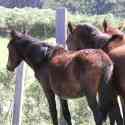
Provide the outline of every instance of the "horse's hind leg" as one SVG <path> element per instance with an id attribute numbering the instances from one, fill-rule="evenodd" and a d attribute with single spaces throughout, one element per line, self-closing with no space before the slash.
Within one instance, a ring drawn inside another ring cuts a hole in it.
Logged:
<path id="1" fill-rule="evenodd" d="M 110 125 L 115 125 L 115 121 L 117 124 L 118 125 L 123 125 L 123 120 L 120 113 L 118 104 L 114 104 L 114 107 L 113 105 L 112 109 L 109 114 Z"/>
<path id="2" fill-rule="evenodd" d="M 100 112 L 100 110 L 97 103 L 96 98 L 96 96 L 87 96 L 87 100 L 88 104 L 91 109 L 92 110 L 95 122 L 96 125 L 102 125 L 102 124 L 104 120 L 103 114 L 104 113 Z"/>
<path id="3" fill-rule="evenodd" d="M 110 125 L 115 125 L 116 118 L 114 116 L 114 110 L 113 112 L 114 108 L 113 106 L 113 108 L 109 113 L 109 119 Z"/>
<path id="4" fill-rule="evenodd" d="M 61 99 L 60 98 L 60 102 L 62 107 L 62 111 L 64 118 L 66 121 L 68 125 L 72 125 L 71 120 L 71 116 L 69 111 L 68 104 L 67 100 Z"/>
<path id="5" fill-rule="evenodd" d="M 53 123 L 53 125 L 58 125 L 57 112 L 56 107 L 55 94 L 54 96 L 53 92 L 49 93 L 46 94 L 46 95 L 49 105 L 49 109 L 50 113 Z M 70 112 L 69 111 L 68 104 L 66 100 L 60 99 L 60 102 L 62 107 L 62 111 L 64 118 L 66 121 L 68 125 L 72 125 L 71 120 Z"/>

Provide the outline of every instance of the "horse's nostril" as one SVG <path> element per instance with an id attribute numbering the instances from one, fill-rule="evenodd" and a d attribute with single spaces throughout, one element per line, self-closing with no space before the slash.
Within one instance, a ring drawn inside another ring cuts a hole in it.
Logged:
<path id="1" fill-rule="evenodd" d="M 6 64 L 6 68 L 9 70 L 9 66 L 7 65 Z"/>

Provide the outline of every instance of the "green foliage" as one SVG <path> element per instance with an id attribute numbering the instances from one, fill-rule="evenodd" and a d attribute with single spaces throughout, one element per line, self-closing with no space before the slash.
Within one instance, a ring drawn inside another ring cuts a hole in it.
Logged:
<path id="1" fill-rule="evenodd" d="M 6 0 L 6 2 L 1 2 L 0 5 L 1 5 L 11 8 L 17 7 L 22 8 L 27 6 L 32 7 L 44 8 L 48 8 L 55 9 L 59 7 L 63 7 L 62 6 L 67 8 L 68 10 L 69 11 L 73 13 L 80 13 L 89 15 L 98 14 L 105 14 L 111 12 L 116 15 L 123 16 L 125 16 L 124 12 L 124 8 L 125 2 L 124 0 L 26 0 L 28 1 L 24 0 L 17 0 L 19 1 L 11 0 Z"/>
<path id="2" fill-rule="evenodd" d="M 68 10 L 69 11 L 73 13 L 80 13 L 89 15 L 98 14 L 103 14 L 112 13 L 116 15 L 123 16 L 125 16 L 124 12 L 124 8 L 125 2 L 124 0 L 118 0 L 120 1 L 116 0 L 65 0 L 67 1 L 63 0 L 48 0 L 44 2 L 43 8 L 50 8 L 55 9 L 61 6 L 62 8 L 62 6 L 67 8 Z"/>
<path id="3" fill-rule="evenodd" d="M 1 71 L 0 72 L 0 96 L 1 94 L 0 99 L 0 123 L 4 125 L 5 123 L 5 125 L 9 125 L 9 123 L 11 120 L 11 112 L 13 97 L 14 91 L 14 87 L 15 75 L 11 73 L 11 74 L 6 71 L 7 70 L 3 70 Z"/>
<path id="4" fill-rule="evenodd" d="M 26 31 L 31 33 L 33 36 L 40 37 L 50 37 L 50 34 L 52 37 L 52 33 L 53 35 L 55 29 L 54 26 L 55 21 L 54 16 L 55 18 L 55 12 L 49 9 L 46 9 L 42 10 L 36 8 L 36 9 L 29 8 L 21 9 L 16 8 L 12 9 L 11 9 L 0 7 L 0 27 L 14 28 L 20 31 L 24 31 L 26 28 Z"/>
<path id="5" fill-rule="evenodd" d="M 0 28 L 3 27 L 14 28 L 20 31 L 24 31 L 25 30 L 34 36 L 38 38 L 46 38 L 50 37 L 55 36 L 55 11 L 50 9 L 35 9 L 29 8 L 19 9 L 17 8 L 11 9 L 0 7 Z M 86 22 L 91 23 L 97 26 L 101 26 L 104 19 L 105 18 L 111 22 L 113 23 L 117 23 L 122 22 L 123 19 L 121 18 L 116 18 L 111 14 L 104 15 L 86 16 L 88 15 L 75 14 L 75 15 L 68 13 L 68 20 L 76 24 L 79 23 L 84 23 Z M 4 32 L 2 31 L 0 30 L 0 32 Z"/>

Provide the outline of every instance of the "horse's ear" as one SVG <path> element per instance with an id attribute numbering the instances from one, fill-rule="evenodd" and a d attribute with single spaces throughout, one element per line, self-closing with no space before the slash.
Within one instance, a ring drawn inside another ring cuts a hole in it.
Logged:
<path id="1" fill-rule="evenodd" d="M 121 23 L 119 27 L 117 28 L 122 31 L 125 27 L 125 22 Z"/>
<path id="2" fill-rule="evenodd" d="M 103 25 L 104 32 L 108 32 L 107 31 L 108 24 L 106 20 L 104 18 Z"/>
<path id="3" fill-rule="evenodd" d="M 71 22 L 68 22 L 68 28 L 70 33 L 72 34 L 73 32 L 73 27 Z"/>

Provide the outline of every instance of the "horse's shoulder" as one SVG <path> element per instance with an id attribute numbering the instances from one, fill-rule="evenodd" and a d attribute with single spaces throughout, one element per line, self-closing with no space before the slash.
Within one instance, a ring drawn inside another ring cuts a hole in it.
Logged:
<path id="1" fill-rule="evenodd" d="M 52 64 L 57 65 L 64 65 L 70 62 L 71 62 L 71 61 L 75 55 L 75 54 L 69 51 L 64 51 L 61 53 L 59 53 L 54 56 L 53 57 L 51 61 Z"/>

